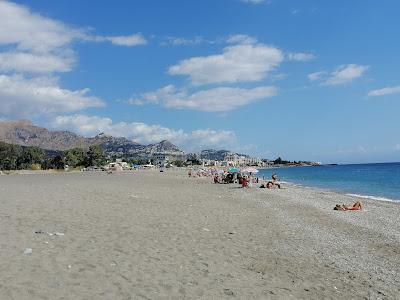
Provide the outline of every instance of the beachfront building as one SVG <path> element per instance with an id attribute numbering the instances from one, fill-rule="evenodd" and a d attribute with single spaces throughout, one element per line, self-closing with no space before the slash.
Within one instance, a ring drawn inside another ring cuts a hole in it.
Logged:
<path id="1" fill-rule="evenodd" d="M 177 153 L 168 153 L 165 152 L 161 153 L 154 153 L 151 158 L 154 164 L 154 165 L 163 167 L 166 166 L 172 162 L 177 161 L 184 161 L 186 160 L 186 156 L 185 154 L 176 152 Z"/>
<path id="2" fill-rule="evenodd" d="M 243 155 L 239 155 L 235 153 L 230 153 L 232 154 L 227 155 L 224 160 L 224 165 L 229 166 L 239 167 L 240 166 L 263 166 L 263 161 L 259 158 L 252 157 Z"/>
<path id="3" fill-rule="evenodd" d="M 171 160 L 170 156 L 164 153 L 157 153 L 152 156 L 152 158 L 154 165 L 158 166 L 163 167 L 170 163 L 171 161 Z"/>
<path id="4" fill-rule="evenodd" d="M 220 167 L 221 165 L 221 161 L 214 160 L 208 159 L 200 159 L 201 162 L 203 167 L 206 166 L 216 167 Z"/>
<path id="5" fill-rule="evenodd" d="M 106 165 L 105 168 L 106 170 L 115 171 L 130 170 L 131 168 L 131 166 L 126 162 L 121 159 L 116 159 L 116 161 L 114 162 L 112 162 Z"/>

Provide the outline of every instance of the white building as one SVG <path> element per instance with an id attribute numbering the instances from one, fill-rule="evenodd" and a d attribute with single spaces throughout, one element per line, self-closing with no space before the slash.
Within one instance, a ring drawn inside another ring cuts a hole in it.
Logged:
<path id="1" fill-rule="evenodd" d="M 126 162 L 122 161 L 122 159 L 116 159 L 116 164 L 120 165 L 123 170 L 129 170 L 131 169 L 130 165 Z"/>
<path id="2" fill-rule="evenodd" d="M 228 166 L 236 166 L 234 167 L 241 166 L 262 166 L 263 164 L 261 159 L 259 158 L 252 157 L 240 155 L 233 153 L 228 155 L 227 155 L 224 160 L 225 164 Z"/>
<path id="3" fill-rule="evenodd" d="M 171 162 L 171 157 L 168 155 L 164 153 L 156 153 L 158 154 L 154 154 L 152 157 L 154 165 L 162 167 L 166 166 L 167 164 Z"/>
<path id="4" fill-rule="evenodd" d="M 217 167 L 221 166 L 221 161 L 206 159 L 202 159 L 200 160 L 203 166 L 212 166 Z"/>

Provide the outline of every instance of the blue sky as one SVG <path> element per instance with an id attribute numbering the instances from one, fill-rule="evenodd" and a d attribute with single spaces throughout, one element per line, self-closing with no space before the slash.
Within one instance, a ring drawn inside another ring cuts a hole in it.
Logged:
<path id="1" fill-rule="evenodd" d="M 287 159 L 333 162 L 379 162 L 400 160 L 400 99 L 399 52 L 400 21 L 397 15 L 400 5 L 399 1 L 297 1 L 273 0 L 131 1 L 120 1 L 116 4 L 104 1 L 0 1 L 0 119 L 29 118 L 39 125 L 57 129 L 67 129 L 89 136 L 102 132 L 126 137 L 145 144 L 167 139 L 189 152 L 207 148 L 227 149 L 267 158 L 283 157 Z"/>

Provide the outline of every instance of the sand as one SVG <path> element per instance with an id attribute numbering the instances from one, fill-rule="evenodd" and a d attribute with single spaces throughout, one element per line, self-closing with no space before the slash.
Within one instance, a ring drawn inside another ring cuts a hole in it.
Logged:
<path id="1" fill-rule="evenodd" d="M 242 189 L 234 185 L 213 184 L 211 178 L 187 178 L 186 173 L 179 171 L 137 171 L 109 174 L 94 172 L 0 176 L 0 299 L 284 299 L 400 299 L 400 205 L 388 202 L 363 200 L 366 210 L 357 212 L 340 212 L 331 210 L 336 203 L 353 203 L 356 198 L 326 191 L 286 185 L 283 190 Z"/>

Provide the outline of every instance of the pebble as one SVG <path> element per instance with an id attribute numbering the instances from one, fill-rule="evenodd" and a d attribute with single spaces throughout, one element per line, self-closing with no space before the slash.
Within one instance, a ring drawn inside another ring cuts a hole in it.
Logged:
<path id="1" fill-rule="evenodd" d="M 234 294 L 232 290 L 228 289 L 224 289 L 224 294 L 229 296 L 233 296 Z"/>
<path id="2" fill-rule="evenodd" d="M 26 255 L 30 256 L 31 255 L 32 255 L 33 250 L 31 249 L 33 248 L 26 248 L 23 254 Z"/>

